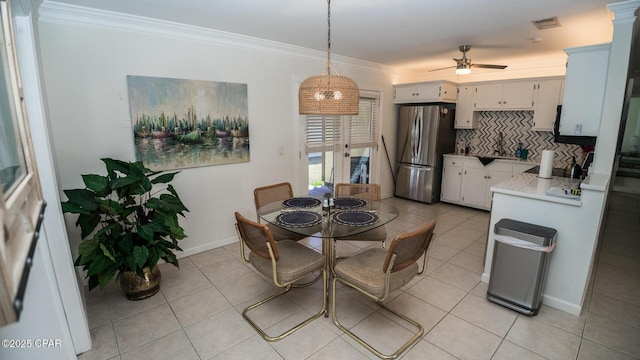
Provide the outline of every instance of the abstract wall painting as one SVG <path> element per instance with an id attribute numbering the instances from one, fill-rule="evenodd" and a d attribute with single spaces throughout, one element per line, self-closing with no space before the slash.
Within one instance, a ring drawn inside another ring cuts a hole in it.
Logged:
<path id="1" fill-rule="evenodd" d="M 146 167 L 157 171 L 246 162 L 250 161 L 249 140 L 248 97 L 246 84 L 138 76 L 128 75 L 127 79 L 133 135 L 137 160 L 141 160 Z"/>

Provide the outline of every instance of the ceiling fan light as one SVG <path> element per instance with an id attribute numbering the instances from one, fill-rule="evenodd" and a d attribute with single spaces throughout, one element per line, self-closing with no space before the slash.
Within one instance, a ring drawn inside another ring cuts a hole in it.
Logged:
<path id="1" fill-rule="evenodd" d="M 470 65 L 464 64 L 458 64 L 456 68 L 455 73 L 458 75 L 467 75 L 471 73 Z"/>

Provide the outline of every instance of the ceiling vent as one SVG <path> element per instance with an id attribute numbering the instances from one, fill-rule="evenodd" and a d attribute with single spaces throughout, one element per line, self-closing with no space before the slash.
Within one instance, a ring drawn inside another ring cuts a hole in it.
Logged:
<path id="1" fill-rule="evenodd" d="M 542 30 L 561 26 L 556 16 L 551 18 L 547 18 L 538 20 L 531 21 L 538 29 Z"/>

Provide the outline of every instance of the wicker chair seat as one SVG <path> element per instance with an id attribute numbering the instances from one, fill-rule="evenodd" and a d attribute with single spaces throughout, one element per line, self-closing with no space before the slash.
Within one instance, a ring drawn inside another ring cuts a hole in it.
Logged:
<path id="1" fill-rule="evenodd" d="M 385 241 L 387 237 L 387 234 L 385 226 L 380 226 L 375 228 L 359 234 L 351 236 L 339 238 L 339 240 L 344 240 L 365 241 Z"/>
<path id="2" fill-rule="evenodd" d="M 291 240 L 280 240 L 278 243 L 278 250 L 280 257 L 277 263 L 277 278 L 279 282 L 286 283 L 292 282 L 301 278 L 317 270 L 321 270 L 324 266 L 325 260 L 324 256 L 311 249 Z M 261 273 L 269 278 L 273 278 L 272 260 L 261 257 L 252 251 L 249 255 L 249 260 L 254 267 Z"/>
<path id="3" fill-rule="evenodd" d="M 384 297 L 385 274 L 382 270 L 380 264 L 384 262 L 387 255 L 387 251 L 379 248 L 371 248 L 350 257 L 338 260 L 334 270 L 338 277 L 358 287 L 366 292 L 379 298 Z M 389 281 L 389 293 L 400 288 L 412 280 L 412 279 L 418 272 L 418 267 L 417 263 L 413 263 L 412 265 L 398 271 L 391 273 Z"/>
<path id="4" fill-rule="evenodd" d="M 268 223 L 266 224 L 271 231 L 275 241 L 290 240 L 294 240 L 298 241 L 306 237 L 305 235 L 298 234 L 279 227 L 272 224 Z"/>

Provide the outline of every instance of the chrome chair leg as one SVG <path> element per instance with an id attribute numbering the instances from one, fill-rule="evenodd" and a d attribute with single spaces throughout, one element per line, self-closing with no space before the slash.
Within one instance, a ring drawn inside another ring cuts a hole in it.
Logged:
<path id="1" fill-rule="evenodd" d="M 312 321 L 327 313 L 327 300 L 325 296 L 321 310 L 305 320 L 282 333 L 274 336 L 270 336 L 251 319 L 248 314 L 251 311 L 270 301 L 275 299 L 285 294 L 290 290 L 292 286 L 288 285 L 285 290 L 275 294 L 245 308 L 242 313 L 243 318 L 267 341 L 272 342 L 281 340 L 292 333 L 298 330 Z M 323 294 L 327 294 L 326 280 L 327 274 L 326 270 L 322 270 L 322 275 L 324 279 Z"/>
<path id="2" fill-rule="evenodd" d="M 370 295 L 364 292 L 357 287 L 347 283 L 334 276 L 331 291 L 332 300 L 331 298 L 332 319 L 335 325 L 341 330 L 361 345 L 381 359 L 395 359 L 420 339 L 424 334 L 424 329 L 422 325 L 410 318 L 385 304 L 381 301 L 375 298 L 377 304 L 411 324 L 418 330 L 413 336 L 393 353 L 389 355 L 382 353 L 367 342 L 348 329 L 339 322 L 337 317 L 336 298 L 336 285 L 338 281 L 343 285 L 350 287 L 357 290 L 370 297 Z"/>

